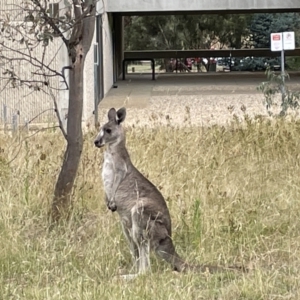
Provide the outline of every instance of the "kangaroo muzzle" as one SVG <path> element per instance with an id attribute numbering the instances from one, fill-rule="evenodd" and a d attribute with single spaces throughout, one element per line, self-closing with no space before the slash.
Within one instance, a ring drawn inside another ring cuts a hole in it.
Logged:
<path id="1" fill-rule="evenodd" d="M 100 140 L 96 140 L 94 141 L 94 145 L 99 148 L 103 147 L 105 144 L 103 140 L 104 139 L 98 139 Z"/>
<path id="2" fill-rule="evenodd" d="M 94 145 L 99 148 L 103 147 L 105 145 L 104 136 L 104 132 L 102 128 L 99 133 L 94 142 Z"/>

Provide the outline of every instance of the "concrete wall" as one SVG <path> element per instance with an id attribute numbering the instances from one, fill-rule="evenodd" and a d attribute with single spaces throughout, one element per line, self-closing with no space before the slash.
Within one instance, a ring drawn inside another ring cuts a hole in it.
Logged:
<path id="1" fill-rule="evenodd" d="M 103 33 L 103 63 L 104 69 L 103 73 L 104 79 L 104 95 L 108 92 L 113 85 L 113 67 L 114 69 L 113 62 L 113 42 L 112 17 L 109 13 L 104 13 L 103 16 L 103 23 L 102 27 Z"/>
<path id="2" fill-rule="evenodd" d="M 104 78 L 103 83 L 104 87 L 104 95 L 108 94 L 107 93 L 113 85 L 113 68 L 114 70 L 113 63 L 113 24 L 112 15 L 108 12 L 108 8 L 109 4 L 113 0 L 99 0 L 97 3 L 97 14 L 102 14 L 102 24 L 103 46 L 103 65 L 104 69 L 103 74 Z"/>
<path id="3" fill-rule="evenodd" d="M 107 12 L 156 12 L 179 11 L 218 11 L 222 10 L 226 11 L 235 10 L 273 10 L 296 9 L 300 10 L 300 0 L 171 0 L 126 0 L 128 1 L 120 0 L 115 0 L 111 1 L 108 1 L 106 8 Z"/>
<path id="4" fill-rule="evenodd" d="M 0 126 L 4 119 L 4 106 L 7 120 L 10 124 L 13 115 L 19 112 L 18 118 L 20 123 L 30 120 L 44 111 L 46 111 L 34 120 L 39 123 L 48 122 L 56 122 L 56 116 L 54 110 L 49 110 L 54 107 L 52 98 L 46 94 L 41 92 L 33 92 L 25 86 L 15 89 L 8 88 L 4 89 L 6 82 L 5 80 L 0 80 L 0 90 L 3 90 L 0 97 Z M 103 38 L 103 54 L 104 76 L 104 95 L 108 92 L 113 84 L 113 43 L 112 14 L 104 12 L 107 5 L 107 0 L 102 0 L 97 3 L 97 13 L 103 14 L 103 22 L 102 26 Z M 84 76 L 84 89 L 83 122 L 87 122 L 93 117 L 94 105 L 94 50 L 93 46 L 96 42 L 96 31 L 95 29 L 94 38 L 90 50 L 87 55 L 85 63 Z M 50 68 L 60 71 L 62 67 L 70 65 L 68 54 L 65 46 L 58 37 L 48 46 L 45 61 L 51 60 Z M 67 120 L 66 117 L 68 110 L 69 92 L 61 79 L 57 77 L 53 77 L 50 81 L 55 90 L 53 92 L 56 99 L 59 113 L 63 122 L 65 129 Z M 24 21 L 24 15 L 18 10 L 8 10 L 8 5 L 17 5 L 21 0 L 8 0 L 4 1 L 0 0 L 0 18 L 5 19 L 7 12 L 14 21 Z M 26 78 L 37 69 L 28 63 L 20 63 L 16 62 L 16 67 Z M 43 47 L 37 47 L 31 54 L 39 59 L 43 52 Z M 7 66 L 1 62 L 0 67 L 1 75 Z M 70 70 L 65 70 L 66 81 L 68 81 Z M 60 9 L 64 9 L 64 1 L 59 1 L 60 5 Z M 56 0 L 49 0 L 52 2 L 59 2 Z M 15 47 L 13 44 L 11 45 L 6 42 L 6 44 Z"/>
<path id="5" fill-rule="evenodd" d="M 110 90 L 113 84 L 113 53 L 112 18 L 111 14 L 105 12 L 106 4 L 107 6 L 106 0 L 97 2 L 97 13 L 102 15 L 102 22 L 103 44 L 103 69 L 104 67 L 103 75 L 104 95 Z M 82 121 L 87 125 L 92 125 L 87 122 L 93 122 L 93 114 L 95 107 L 94 100 L 95 102 L 94 85 L 95 84 L 94 77 L 94 44 L 96 44 L 96 28 L 95 30 L 93 40 L 89 51 L 86 58 L 84 72 L 84 93 L 83 114 Z M 61 91 L 60 94 L 59 106 L 59 110 L 62 116 L 62 119 L 66 121 L 63 116 L 67 113 L 68 105 L 68 91 Z M 64 61 L 68 59 L 66 51 L 62 50 L 61 60 L 64 65 L 68 64 Z M 66 71 L 67 78 L 69 71 Z"/>
<path id="6" fill-rule="evenodd" d="M 103 85 L 104 95 L 110 90 L 113 85 L 113 53 L 112 18 L 111 14 L 104 12 L 108 1 L 99 1 L 97 5 L 97 13 L 102 15 L 102 23 L 103 45 Z M 91 121 L 95 107 L 94 100 L 95 102 L 94 87 L 94 50 L 93 46 L 96 42 L 96 31 L 95 29 L 93 41 L 89 52 L 86 58 L 84 73 L 84 97 L 83 118 L 83 122 Z"/>
<path id="7" fill-rule="evenodd" d="M 95 29 L 93 40 L 89 51 L 87 54 L 84 69 L 84 93 L 83 95 L 84 99 L 83 114 L 82 118 L 83 122 L 85 122 L 91 118 L 93 116 L 95 96 L 94 89 L 94 45 L 96 42 L 96 31 Z"/>
<path id="8" fill-rule="evenodd" d="M 56 122 L 56 116 L 54 112 L 53 98 L 48 94 L 49 90 L 45 87 L 44 89 L 47 93 L 29 88 L 27 84 L 22 85 L 17 88 L 12 88 L 11 83 L 7 84 L 9 76 L 4 74 L 5 70 L 12 67 L 17 75 L 23 80 L 44 80 L 43 76 L 35 76 L 32 74 L 40 70 L 38 67 L 33 65 L 26 61 L 27 57 L 10 50 L 8 48 L 14 49 L 36 58 L 41 61 L 45 49 L 41 42 L 38 46 L 36 43 L 30 52 L 26 47 L 18 42 L 22 35 L 15 34 L 15 40 L 13 41 L 5 38 L 5 34 L 0 33 L 0 42 L 4 42 L 6 47 L 0 46 L 3 55 L 10 59 L 15 59 L 10 62 L 4 59 L 0 61 L 0 72 L 1 76 L 0 85 L 0 127 L 4 122 L 8 124 L 12 123 L 13 116 L 17 117 L 18 124 L 23 125 L 27 122 L 33 119 L 33 123 L 47 123 L 52 124 Z M 25 11 L 20 8 L 20 0 L 0 0 L 0 20 L 10 19 L 13 25 L 21 25 L 26 15 Z M 63 45 L 59 38 L 55 38 L 48 46 L 44 58 L 44 63 L 54 70 L 60 71 L 61 68 L 59 51 Z M 49 87 L 53 87 L 52 91 L 54 98 L 59 99 L 59 94 L 58 90 L 61 79 L 60 77 L 49 77 Z M 34 41 L 35 37 L 24 31 L 21 33 Z M 25 24 L 30 25 L 30 22 Z M 20 26 L 19 30 L 22 30 Z"/>

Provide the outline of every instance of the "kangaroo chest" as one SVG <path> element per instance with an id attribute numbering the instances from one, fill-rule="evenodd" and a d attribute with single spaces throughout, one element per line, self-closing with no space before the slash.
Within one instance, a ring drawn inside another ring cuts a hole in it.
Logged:
<path id="1" fill-rule="evenodd" d="M 105 151 L 104 155 L 104 159 L 102 171 L 102 178 L 106 195 L 109 196 L 110 196 L 112 187 L 114 180 L 115 175 L 114 172 L 114 167 L 112 154 L 106 151 Z"/>

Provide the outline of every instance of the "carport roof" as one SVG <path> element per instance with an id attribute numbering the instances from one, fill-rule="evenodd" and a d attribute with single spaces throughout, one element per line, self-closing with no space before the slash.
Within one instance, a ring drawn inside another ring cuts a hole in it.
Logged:
<path id="1" fill-rule="evenodd" d="M 280 56 L 280 52 L 273 52 L 267 48 L 259 48 L 255 49 L 231 49 L 209 50 L 156 50 L 134 51 L 124 51 L 124 59 L 147 59 L 152 58 L 156 59 L 167 58 L 176 58 L 199 57 L 245 57 L 249 56 L 258 57 L 276 57 Z M 286 56 L 300 56 L 300 48 L 293 50 L 286 50 L 285 53 Z"/>

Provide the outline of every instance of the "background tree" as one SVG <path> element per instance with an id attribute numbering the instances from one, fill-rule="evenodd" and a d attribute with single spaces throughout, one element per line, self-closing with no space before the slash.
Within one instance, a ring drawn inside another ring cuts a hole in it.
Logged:
<path id="1" fill-rule="evenodd" d="M 147 50 L 151 49 L 164 50 L 172 49 L 176 50 L 189 49 L 209 49 L 217 44 L 221 47 L 228 46 L 237 48 L 241 48 L 244 35 L 248 35 L 248 24 L 250 21 L 250 15 L 205 15 L 181 15 L 159 16 L 132 16 L 125 24 L 125 48 L 128 50 Z"/>
<path id="2" fill-rule="evenodd" d="M 196 49 L 205 49 L 231 47 L 239 49 L 243 44 L 244 37 L 249 35 L 248 24 L 250 21 L 250 16 L 246 15 L 209 15 L 205 14 L 203 15 L 181 15 L 159 16 L 139 16 L 127 17 L 125 24 L 125 48 L 128 50 L 173 50 Z M 204 67 L 209 68 L 209 63 Z M 208 56 L 207 61 L 211 61 Z M 166 65 L 169 60 L 165 60 Z"/>
<path id="3" fill-rule="evenodd" d="M 60 116 L 56 109 L 62 131 L 67 143 L 62 165 L 55 187 L 51 215 L 52 221 L 58 221 L 61 217 L 69 214 L 71 205 L 71 193 L 77 173 L 83 146 L 82 125 L 83 97 L 83 73 L 86 56 L 90 48 L 94 33 L 95 23 L 95 12 L 96 0 L 64 0 L 65 6 L 57 13 L 51 13 L 49 1 L 31 0 L 22 0 L 16 4 L 12 3 L 1 14 L 1 23 L 0 58 L 3 71 L 2 80 L 6 80 L 12 86 L 16 88 L 25 86 L 34 91 L 47 92 L 53 96 L 53 89 L 58 87 L 51 79 L 56 77 L 56 83 L 59 78 L 63 80 L 69 92 L 69 99 L 67 125 L 67 131 L 63 128 Z M 50 51 L 49 45 L 56 39 L 61 39 L 64 49 L 68 52 L 69 61 L 66 66 L 61 66 L 60 70 L 53 69 L 51 64 L 57 54 Z M 34 71 L 26 72 L 21 68 L 17 68 L 20 63 L 30 64 Z M 65 69 L 69 69 L 69 79 L 67 84 L 65 76 Z M 57 109 L 56 101 L 54 102 Z M 18 22 L 14 22 L 17 18 Z"/>
<path id="4" fill-rule="evenodd" d="M 295 35 L 296 47 L 300 46 L 300 13 L 283 13 L 279 14 L 253 14 L 249 27 L 250 39 L 251 46 L 255 48 L 270 48 L 270 34 L 275 32 L 294 31 Z M 288 69 L 294 70 L 298 70 L 300 66 L 300 57 L 286 57 L 286 64 Z"/>
<path id="5" fill-rule="evenodd" d="M 299 40 L 300 20 L 300 13 L 290 13 L 272 14 L 266 13 L 264 14 L 254 14 L 251 21 L 249 28 L 252 44 L 256 48 L 270 48 L 270 34 L 275 32 L 294 31 L 296 32 L 296 42 L 298 47 L 300 42 Z"/>
<path id="6" fill-rule="evenodd" d="M 125 48 L 128 50 L 151 50 L 155 49 L 159 50 L 164 49 L 164 50 L 175 49 L 181 49 L 182 45 L 178 39 L 177 27 L 178 23 L 178 18 L 174 16 L 134 16 L 130 17 L 131 21 L 125 24 Z"/>

